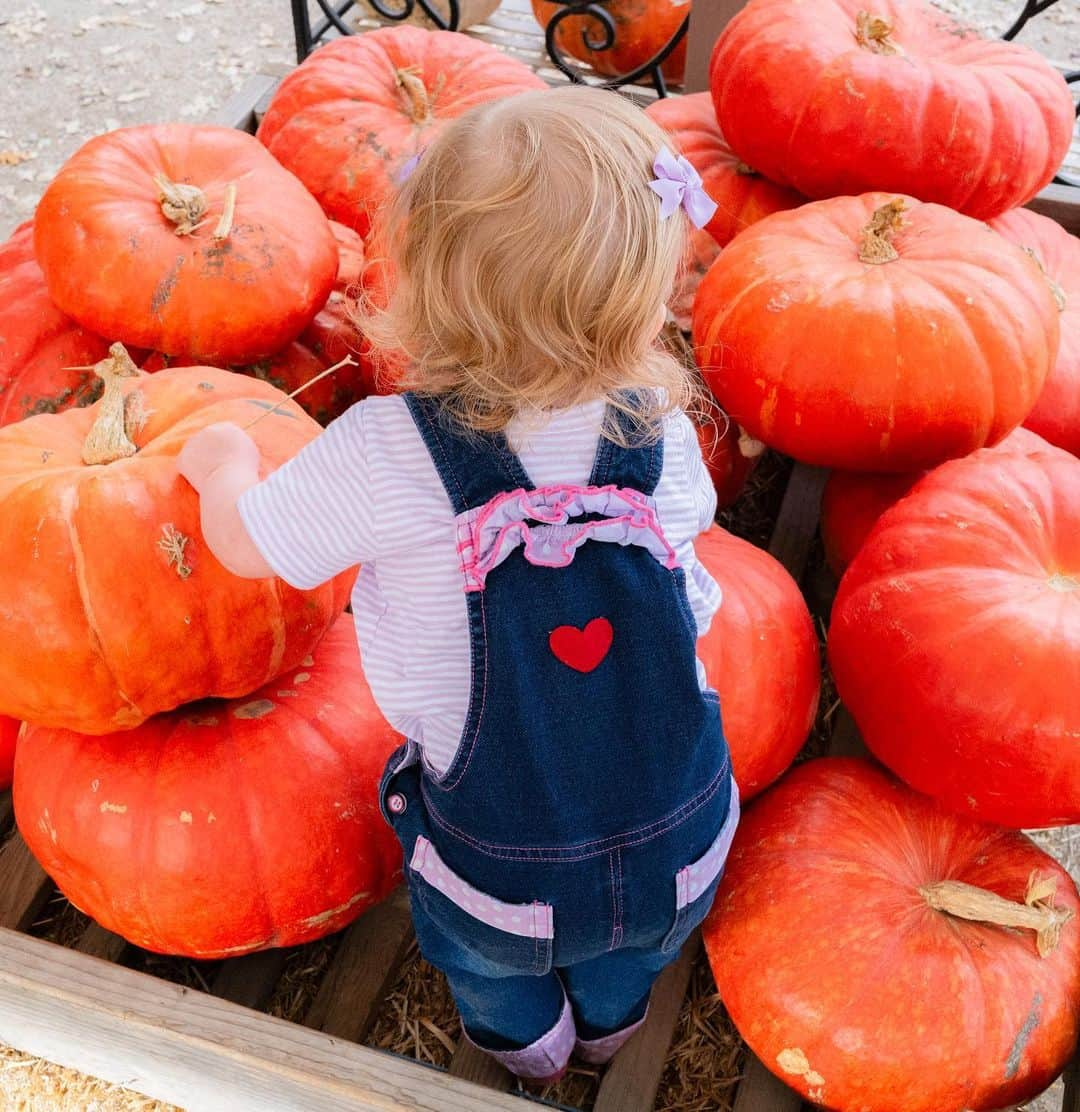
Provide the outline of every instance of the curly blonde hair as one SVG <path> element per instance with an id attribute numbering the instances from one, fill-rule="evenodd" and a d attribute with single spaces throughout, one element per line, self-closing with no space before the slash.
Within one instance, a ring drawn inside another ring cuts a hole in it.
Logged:
<path id="1" fill-rule="evenodd" d="M 432 142 L 382 218 L 372 254 L 388 261 L 396 279 L 388 305 L 360 304 L 358 323 L 375 350 L 403 354 L 409 366 L 403 386 L 437 398 L 465 427 L 481 432 L 500 432 L 518 413 L 564 408 L 602 397 L 629 416 L 635 434 L 656 435 L 666 412 L 691 406 L 696 392 L 689 370 L 657 344 L 657 333 L 685 251 L 686 231 L 682 213 L 661 222 L 659 198 L 648 188 L 655 156 L 668 137 L 638 108 L 617 94 L 579 86 L 517 95 L 478 108 L 448 125 Z"/>

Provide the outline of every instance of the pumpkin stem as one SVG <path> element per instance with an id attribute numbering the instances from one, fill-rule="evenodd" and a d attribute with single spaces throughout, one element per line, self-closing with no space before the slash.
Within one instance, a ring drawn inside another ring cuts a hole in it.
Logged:
<path id="1" fill-rule="evenodd" d="M 174 224 L 175 234 L 182 236 L 191 234 L 197 227 L 207 208 L 206 196 L 201 189 L 193 185 L 173 182 L 159 171 L 153 179 L 159 190 L 159 200 L 162 211 L 166 218 Z"/>
<path id="2" fill-rule="evenodd" d="M 880 55 L 902 55 L 905 51 L 889 37 L 894 27 L 884 18 L 863 10 L 857 13 L 855 37 L 860 46 Z"/>
<path id="3" fill-rule="evenodd" d="M 739 427 L 739 434 L 737 443 L 739 454 L 745 459 L 756 459 L 763 455 L 767 447 L 765 443 L 752 437 Z"/>
<path id="4" fill-rule="evenodd" d="M 1044 957 L 1057 947 L 1062 927 L 1073 917 L 1072 909 L 1053 907 L 1057 881 L 1053 877 L 1044 878 L 1034 871 L 1029 878 L 1023 903 L 1017 903 L 980 888 L 956 881 L 940 881 L 918 889 L 930 907 L 962 919 L 1013 928 L 1029 929 L 1036 932 L 1036 945 L 1040 957 Z"/>
<path id="5" fill-rule="evenodd" d="M 346 366 L 355 366 L 359 364 L 349 353 L 337 363 L 314 376 L 295 389 L 272 407 L 264 411 L 242 428 L 245 431 L 272 413 L 276 412 L 285 402 L 294 398 L 303 391 Z"/>
<path id="6" fill-rule="evenodd" d="M 395 70 L 395 80 L 398 87 L 406 97 L 413 122 L 418 125 L 425 124 L 429 120 L 431 113 L 431 104 L 427 89 L 416 67 L 406 67 Z"/>
<path id="7" fill-rule="evenodd" d="M 128 435 L 137 406 L 126 405 L 121 382 L 125 378 L 138 376 L 140 372 L 121 343 L 113 343 L 108 356 L 92 367 L 104 383 L 104 392 L 96 407 L 96 417 L 85 439 L 82 450 L 82 461 L 88 465 L 106 464 L 136 454 L 137 448 Z"/>
<path id="8" fill-rule="evenodd" d="M 212 238 L 216 240 L 223 240 L 229 236 L 234 218 L 237 195 L 237 187 L 235 182 L 230 182 L 226 187 L 222 212 L 219 221 L 212 234 Z"/>
<path id="9" fill-rule="evenodd" d="M 898 198 L 875 210 L 870 221 L 861 231 L 861 239 L 858 254 L 859 260 L 864 263 L 878 265 L 892 261 L 900 257 L 892 242 L 892 237 L 902 224 L 902 214 L 906 208 L 903 198 Z"/>
<path id="10" fill-rule="evenodd" d="M 737 161 L 735 168 L 736 173 L 741 176 L 758 176 L 758 172 L 746 163 L 742 161 Z"/>

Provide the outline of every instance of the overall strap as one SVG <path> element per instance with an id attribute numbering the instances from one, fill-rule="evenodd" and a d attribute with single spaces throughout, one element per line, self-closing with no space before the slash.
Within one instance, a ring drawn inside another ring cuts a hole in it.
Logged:
<path id="1" fill-rule="evenodd" d="M 594 486 L 612 485 L 631 488 L 649 497 L 653 494 L 662 472 L 664 457 L 662 436 L 650 442 L 634 446 L 634 437 L 640 437 L 640 430 L 636 428 L 633 419 L 619 409 L 609 406 L 605 419 L 615 425 L 632 446 L 625 447 L 605 437 L 601 437 L 589 485 Z M 637 400 L 634 394 L 628 394 L 629 400 Z"/>
<path id="2" fill-rule="evenodd" d="M 519 459 L 510 449 L 503 435 L 475 434 L 457 427 L 436 398 L 406 393 L 404 398 L 420 434 L 430 454 L 456 515 L 484 505 L 500 494 L 517 489 L 532 490 L 533 486 Z"/>

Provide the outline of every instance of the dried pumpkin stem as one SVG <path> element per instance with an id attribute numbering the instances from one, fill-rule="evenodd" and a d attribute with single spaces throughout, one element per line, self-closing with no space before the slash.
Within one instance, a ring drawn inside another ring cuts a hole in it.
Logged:
<path id="1" fill-rule="evenodd" d="M 169 221 L 173 223 L 175 233 L 180 236 L 191 234 L 197 227 L 207 208 L 207 199 L 202 190 L 196 186 L 171 181 L 163 173 L 157 172 L 153 179 L 159 190 L 159 200 L 162 212 Z"/>
<path id="2" fill-rule="evenodd" d="M 418 125 L 426 123 L 429 119 L 431 114 L 431 103 L 427 88 L 415 67 L 406 67 L 395 70 L 395 78 L 397 86 L 404 94 L 408 102 L 411 116 L 414 123 Z"/>
<path id="3" fill-rule="evenodd" d="M 873 15 L 864 10 L 857 13 L 855 34 L 858 45 L 880 55 L 903 55 L 903 49 L 889 37 L 893 30 L 892 24 L 882 17 Z"/>
<path id="4" fill-rule="evenodd" d="M 1023 903 L 1013 902 L 986 890 L 957 881 L 943 881 L 924 886 L 918 890 L 931 908 L 961 919 L 1012 928 L 1029 929 L 1036 932 L 1036 945 L 1040 957 L 1044 957 L 1055 949 L 1059 941 L 1062 927 L 1073 917 L 1072 909 L 1052 906 L 1057 886 L 1054 878 L 1041 878 L 1037 872 L 1031 874 Z"/>
<path id="5" fill-rule="evenodd" d="M 266 417 L 275 412 L 287 401 L 295 397 L 304 390 L 346 366 L 358 365 L 351 355 L 346 355 L 342 360 L 321 372 L 302 384 L 268 410 L 259 414 L 242 428 L 246 431 Z"/>
<path id="6" fill-rule="evenodd" d="M 216 240 L 222 240 L 227 238 L 231 231 L 235 213 L 235 207 L 237 196 L 237 187 L 235 182 L 230 182 L 226 187 L 222 212 L 218 223 L 211 236 Z"/>
<path id="7" fill-rule="evenodd" d="M 108 464 L 118 459 L 133 456 L 137 450 L 129 435 L 128 414 L 136 408 L 127 406 L 122 386 L 122 379 L 136 376 L 140 373 L 122 344 L 115 343 L 110 347 L 108 357 L 96 364 L 93 369 L 104 382 L 104 393 L 95 407 L 96 415 L 82 447 L 82 461 L 88 465 Z"/>
<path id="8" fill-rule="evenodd" d="M 892 237 L 902 224 L 902 215 L 905 209 L 905 203 L 902 198 L 898 198 L 875 210 L 869 223 L 862 229 L 858 256 L 860 261 L 867 264 L 880 265 L 897 259 L 899 255 L 892 242 Z"/>

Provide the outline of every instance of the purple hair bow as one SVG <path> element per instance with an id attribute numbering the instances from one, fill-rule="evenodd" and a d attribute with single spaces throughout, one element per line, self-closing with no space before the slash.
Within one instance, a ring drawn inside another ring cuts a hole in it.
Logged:
<path id="1" fill-rule="evenodd" d="M 396 184 L 400 186 L 404 184 L 412 175 L 418 167 L 423 152 L 422 150 L 409 158 L 399 169 L 396 179 Z"/>
<path id="2" fill-rule="evenodd" d="M 667 220 L 681 205 L 696 228 L 703 228 L 712 218 L 717 208 L 716 204 L 704 189 L 700 175 L 685 157 L 675 155 L 665 145 L 657 154 L 653 167 L 656 178 L 649 182 L 649 188 L 661 198 L 660 220 Z"/>

